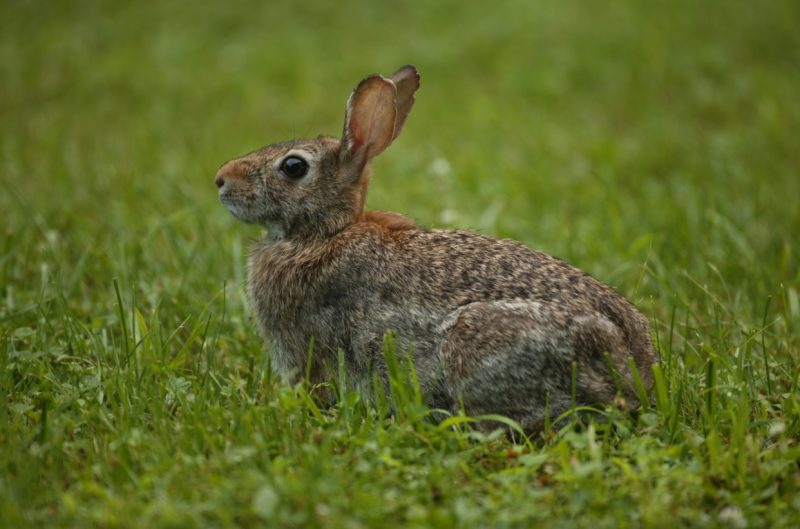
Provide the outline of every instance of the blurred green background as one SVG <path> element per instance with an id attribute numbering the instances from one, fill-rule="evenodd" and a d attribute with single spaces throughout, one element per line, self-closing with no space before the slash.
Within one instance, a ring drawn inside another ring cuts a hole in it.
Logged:
<path id="1" fill-rule="evenodd" d="M 8 408 L 0 411 L 0 508 L 9 523 L 129 525 L 141 515 L 144 526 L 232 525 L 271 516 L 280 496 L 286 524 L 377 525 L 395 511 L 398 526 L 437 524 L 475 526 L 516 512 L 527 521 L 597 511 L 613 527 L 621 520 L 656 525 L 672 515 L 682 523 L 713 524 L 706 511 L 755 523 L 769 514 L 786 523 L 797 511 L 796 437 L 800 266 L 800 96 L 800 3 L 795 0 L 659 1 L 335 2 L 2 0 L 0 8 L 0 381 Z M 552 466 L 553 488 L 539 488 L 537 473 L 497 482 L 481 465 L 495 459 L 458 437 L 446 437 L 442 454 L 399 432 L 370 434 L 362 446 L 392 449 L 396 435 L 415 450 L 396 468 L 357 443 L 318 446 L 319 438 L 348 439 L 334 420 L 309 427 L 308 403 L 276 399 L 257 373 L 265 354 L 250 317 L 243 288 L 247 247 L 261 229 L 236 222 L 219 203 L 212 177 L 223 162 L 271 142 L 340 132 L 346 99 L 358 81 L 369 73 L 389 74 L 405 63 L 415 64 L 423 77 L 416 105 L 400 139 L 376 161 L 368 207 L 404 212 L 425 226 L 469 228 L 519 240 L 566 259 L 622 291 L 652 319 L 671 391 L 657 418 L 637 424 L 637 449 L 606 443 L 602 457 L 632 458 L 646 477 L 632 485 L 607 467 L 581 481 L 567 453 L 598 455 L 593 444 L 547 445 L 541 460 Z M 142 370 L 132 377 L 118 356 L 123 338 L 142 338 L 144 322 L 173 340 L 137 351 Z M 424 480 L 462 483 L 464 494 L 441 487 L 423 495 L 405 472 L 415 464 Z M 352 482 L 350 452 L 380 466 Z M 512 510 L 535 488 L 545 508 L 528 513 Z M 352 514 L 343 487 L 373 506 L 368 513 Z M 120 315 L 135 305 L 142 320 L 121 332 Z M 203 398 L 182 401 L 180 417 L 158 409 L 189 393 Z M 274 476 L 284 488 L 264 489 L 253 468 Z M 265 417 L 272 421 L 261 439 L 247 429 Z M 218 335 L 212 348 L 200 330 L 205 320 Z M 760 452 L 777 438 L 787 451 Z M 315 512 L 316 501 L 326 501 L 328 518 Z M 461 480 L 465 467 L 482 479 Z M 435 473 L 424 458 L 441 462 Z"/>

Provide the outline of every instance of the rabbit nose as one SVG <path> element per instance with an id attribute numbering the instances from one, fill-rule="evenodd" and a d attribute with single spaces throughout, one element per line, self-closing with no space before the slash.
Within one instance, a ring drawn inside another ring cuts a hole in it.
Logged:
<path id="1" fill-rule="evenodd" d="M 218 189 L 222 187 L 225 183 L 225 179 L 222 175 L 218 173 L 216 176 L 214 181 L 216 186 Z"/>
<path id="2" fill-rule="evenodd" d="M 248 168 L 248 164 L 240 160 L 233 160 L 223 165 L 218 171 L 215 177 L 215 183 L 217 188 L 221 189 L 225 186 L 226 182 L 239 179 L 242 179 Z"/>

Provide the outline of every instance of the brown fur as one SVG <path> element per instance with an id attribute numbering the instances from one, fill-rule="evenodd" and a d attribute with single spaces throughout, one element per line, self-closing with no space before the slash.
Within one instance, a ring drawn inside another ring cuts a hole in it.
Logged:
<path id="1" fill-rule="evenodd" d="M 361 222 L 378 224 L 389 231 L 398 231 L 411 230 L 417 228 L 416 222 L 398 213 L 377 211 L 367 211 L 362 214 L 359 220 Z"/>

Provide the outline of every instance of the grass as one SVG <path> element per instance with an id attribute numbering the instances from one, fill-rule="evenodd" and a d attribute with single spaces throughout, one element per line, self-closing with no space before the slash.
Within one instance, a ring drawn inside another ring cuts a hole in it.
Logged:
<path id="1" fill-rule="evenodd" d="M 576 2 L 428 3 L 162 2 L 7 2 L 0 4 L 0 392 L 0 527 L 306 527 L 579 527 L 660 526 L 793 527 L 800 521 L 800 414 L 798 334 L 800 327 L 800 151 L 796 142 L 800 116 L 800 40 L 797 2 L 626 2 Z M 337 405 L 321 409 L 313 397 L 320 388 L 286 387 L 275 379 L 252 321 L 243 287 L 247 246 L 260 230 L 236 223 L 217 201 L 212 177 L 221 162 L 269 142 L 340 131 L 344 100 L 360 77 L 375 71 L 386 73 L 409 61 L 419 66 L 424 84 L 402 137 L 376 164 L 369 207 L 406 212 L 425 225 L 463 227 L 518 239 L 568 260 L 616 287 L 651 317 L 661 359 L 650 404 L 635 417 L 613 407 L 602 421 L 573 421 L 527 443 L 469 431 L 462 417 L 434 425 L 399 363 L 392 400 L 369 401 L 337 379 Z"/>

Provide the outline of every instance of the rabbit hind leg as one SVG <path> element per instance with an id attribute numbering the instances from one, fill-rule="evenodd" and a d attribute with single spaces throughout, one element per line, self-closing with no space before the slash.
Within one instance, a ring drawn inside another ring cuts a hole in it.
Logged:
<path id="1" fill-rule="evenodd" d="M 448 389 L 455 402 L 461 402 L 469 415 L 501 414 L 515 420 L 529 433 L 541 430 L 547 417 L 554 418 L 575 405 L 592 404 L 613 399 L 616 392 L 608 364 L 600 350 L 615 351 L 622 347 L 621 339 L 615 326 L 600 316 L 592 315 L 575 317 L 562 311 L 557 307 L 549 307 L 534 301 L 475 302 L 458 310 L 449 320 L 449 332 L 442 346 L 442 363 Z M 573 392 L 573 361 L 575 365 L 576 384 Z"/>

